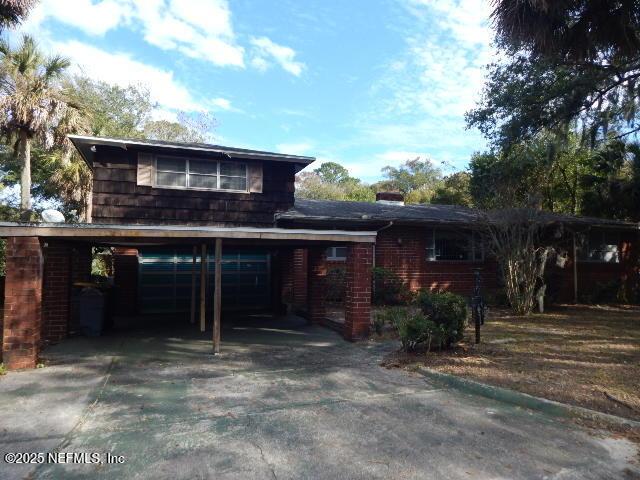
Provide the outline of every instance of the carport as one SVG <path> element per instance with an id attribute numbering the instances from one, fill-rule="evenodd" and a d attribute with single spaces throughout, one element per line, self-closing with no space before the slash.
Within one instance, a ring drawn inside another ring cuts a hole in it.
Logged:
<path id="1" fill-rule="evenodd" d="M 211 325 L 212 354 L 220 350 L 220 333 L 225 295 L 222 277 L 229 268 L 242 269 L 242 252 L 260 250 L 278 254 L 279 263 L 267 280 L 270 294 L 281 300 L 283 276 L 290 274 L 294 264 L 283 261 L 295 249 L 306 249 L 308 257 L 308 293 L 306 313 L 309 323 L 321 323 L 325 317 L 324 302 L 326 268 L 324 258 L 326 248 L 331 245 L 347 246 L 345 318 L 342 335 L 350 341 L 367 336 L 370 321 L 371 273 L 376 232 L 358 231 L 234 227 L 145 225 L 53 224 L 0 223 L 0 237 L 6 238 L 6 276 L 3 333 L 3 362 L 10 369 L 35 367 L 40 349 L 47 343 L 55 343 L 67 337 L 71 313 L 71 287 L 74 283 L 91 280 L 91 247 L 112 247 L 122 253 L 132 249 L 149 252 L 157 250 L 191 252 L 192 264 L 188 265 L 191 295 L 188 308 L 192 323 L 199 324 L 201 331 Z M 240 302 L 250 303 L 254 301 L 238 294 L 243 288 L 241 281 L 233 287 Z M 236 267 L 229 267 L 233 262 L 225 258 L 224 253 L 238 252 Z M 145 285 L 146 291 L 153 291 L 154 285 Z M 160 293 L 151 299 L 163 297 Z"/>

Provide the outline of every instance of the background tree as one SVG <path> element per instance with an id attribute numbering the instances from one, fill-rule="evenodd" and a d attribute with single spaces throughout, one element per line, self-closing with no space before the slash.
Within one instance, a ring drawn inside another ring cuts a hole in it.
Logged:
<path id="1" fill-rule="evenodd" d="M 429 203 L 434 195 L 437 188 L 440 184 L 442 180 L 442 173 L 431 161 L 427 159 L 423 161 L 419 157 L 411 160 L 408 160 L 398 167 L 386 166 L 381 170 L 386 179 L 374 185 L 377 190 L 392 191 L 399 191 L 404 194 L 406 203 Z"/>
<path id="2" fill-rule="evenodd" d="M 61 56 L 46 57 L 39 51 L 36 42 L 29 36 L 24 36 L 17 48 L 12 49 L 6 41 L 0 41 L 1 70 L 0 91 L 0 128 L 6 139 L 13 147 L 20 166 L 21 174 L 20 178 L 21 194 L 20 208 L 24 212 L 31 210 L 31 146 L 34 139 L 47 150 L 55 146 L 68 148 L 67 134 L 81 129 L 83 118 L 78 105 L 65 98 L 60 81 L 70 62 Z"/>
<path id="3" fill-rule="evenodd" d="M 214 117 L 207 113 L 200 112 L 195 114 L 188 114 L 184 112 L 177 112 L 177 122 L 165 120 L 157 120 L 147 121 L 143 129 L 143 135 L 145 138 L 152 139 L 176 142 L 197 143 L 205 143 L 212 140 L 212 132 L 216 125 L 216 121 Z"/>
<path id="4" fill-rule="evenodd" d="M 76 76 L 66 82 L 65 87 L 71 97 L 85 105 L 90 117 L 89 128 L 91 135 L 115 138 L 142 138 L 145 125 L 151 120 L 151 115 L 156 106 L 151 100 L 148 88 L 142 85 L 132 85 L 125 87 L 110 84 L 84 76 Z"/>
<path id="5" fill-rule="evenodd" d="M 335 162 L 325 162 L 318 168 L 314 169 L 314 171 L 323 182 L 334 184 L 344 184 L 353 181 L 358 181 L 358 180 L 350 176 L 348 170 L 341 165 Z"/>
<path id="6" fill-rule="evenodd" d="M 579 124 L 584 141 L 606 140 L 609 131 L 614 130 L 617 136 L 626 136 L 638 130 L 637 116 L 640 91 L 637 87 L 640 74 L 640 3 L 635 0 L 622 0 L 614 2 L 598 0 L 535 0 L 523 2 L 516 0 L 495 0 L 493 16 L 497 45 L 505 54 L 506 62 L 493 64 L 490 68 L 489 78 L 478 107 L 467 114 L 468 125 L 477 127 L 497 145 L 506 146 L 533 137 L 545 129 L 565 129 L 570 125 Z"/>
<path id="7" fill-rule="evenodd" d="M 296 176 L 296 196 L 299 198 L 367 202 L 371 202 L 375 201 L 375 193 L 370 186 L 356 178 L 349 176 L 347 170 L 340 165 L 334 162 L 328 162 L 311 172 L 302 172 Z"/>
<path id="8" fill-rule="evenodd" d="M 431 204 L 458 205 L 470 207 L 473 206 L 473 197 L 471 196 L 470 189 L 471 174 L 465 171 L 461 171 L 446 176 L 438 187 L 436 187 L 434 195 L 431 199 Z"/>

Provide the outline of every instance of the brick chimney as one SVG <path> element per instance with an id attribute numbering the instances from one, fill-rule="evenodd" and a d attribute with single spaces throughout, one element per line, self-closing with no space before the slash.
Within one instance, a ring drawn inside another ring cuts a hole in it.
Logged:
<path id="1" fill-rule="evenodd" d="M 379 203 L 393 205 L 404 205 L 404 195 L 400 192 L 376 192 L 376 203 Z"/>

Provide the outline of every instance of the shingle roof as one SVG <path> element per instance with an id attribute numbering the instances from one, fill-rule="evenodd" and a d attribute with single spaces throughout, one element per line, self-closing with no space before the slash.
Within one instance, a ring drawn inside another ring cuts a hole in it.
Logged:
<path id="1" fill-rule="evenodd" d="M 470 224 L 480 221 L 483 216 L 483 212 L 479 210 L 457 205 L 441 205 L 431 204 L 409 205 L 398 205 L 379 203 L 300 199 L 296 198 L 294 207 L 289 210 L 278 215 L 278 219 L 309 222 L 339 222 L 370 223 L 395 221 L 401 223 L 437 223 Z M 545 217 L 551 222 L 558 222 L 580 226 L 604 226 L 638 229 L 639 224 L 615 220 L 547 213 Z"/>
<path id="2" fill-rule="evenodd" d="M 76 135 L 68 135 L 69 138 L 91 167 L 91 159 L 94 151 L 93 147 L 97 145 L 135 148 L 167 152 L 194 151 L 204 154 L 225 155 L 231 158 L 266 160 L 294 163 L 298 166 L 297 171 L 316 160 L 314 157 L 294 155 L 265 151 L 223 146 L 203 143 L 172 142 L 157 140 L 140 139 L 112 138 Z"/>
<path id="3" fill-rule="evenodd" d="M 479 211 L 462 206 L 448 205 L 397 205 L 380 203 L 297 199 L 293 208 L 278 215 L 278 219 L 308 220 L 382 221 L 405 220 L 403 221 L 434 222 L 470 223 L 479 220 Z"/>

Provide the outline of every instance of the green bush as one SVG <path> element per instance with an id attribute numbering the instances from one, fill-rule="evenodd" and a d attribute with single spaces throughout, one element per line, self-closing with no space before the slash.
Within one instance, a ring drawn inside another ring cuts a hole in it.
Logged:
<path id="1" fill-rule="evenodd" d="M 374 312 L 373 321 L 374 330 L 379 334 L 383 331 L 385 325 L 389 325 L 396 329 L 398 324 L 404 321 L 412 315 L 411 309 L 409 307 L 397 306 L 387 306 Z"/>
<path id="2" fill-rule="evenodd" d="M 442 345 L 442 338 L 444 333 L 442 328 L 419 312 L 417 312 L 398 322 L 396 326 L 402 345 L 405 350 L 413 350 L 420 345 L 424 345 L 428 352 L 433 345 Z"/>
<path id="3" fill-rule="evenodd" d="M 435 324 L 441 330 L 441 347 L 449 348 L 452 344 L 460 341 L 463 337 L 468 314 L 467 303 L 464 297 L 453 293 L 447 292 L 433 293 L 429 291 L 423 290 L 419 292 L 417 303 L 425 316 Z"/>
<path id="4" fill-rule="evenodd" d="M 391 325 L 397 332 L 402 344 L 403 348 L 408 351 L 416 349 L 418 346 L 423 345 L 428 349 L 433 345 L 440 345 L 441 329 L 433 322 L 425 317 L 425 315 L 418 309 L 414 307 L 400 306 L 391 306 L 377 311 L 374 317 L 374 329 L 380 334 L 386 324 Z"/>
<path id="5" fill-rule="evenodd" d="M 381 267 L 375 267 L 372 269 L 373 281 L 373 303 L 376 305 L 405 305 L 411 302 L 412 298 L 412 294 L 406 285 L 395 273 L 388 269 Z"/>

